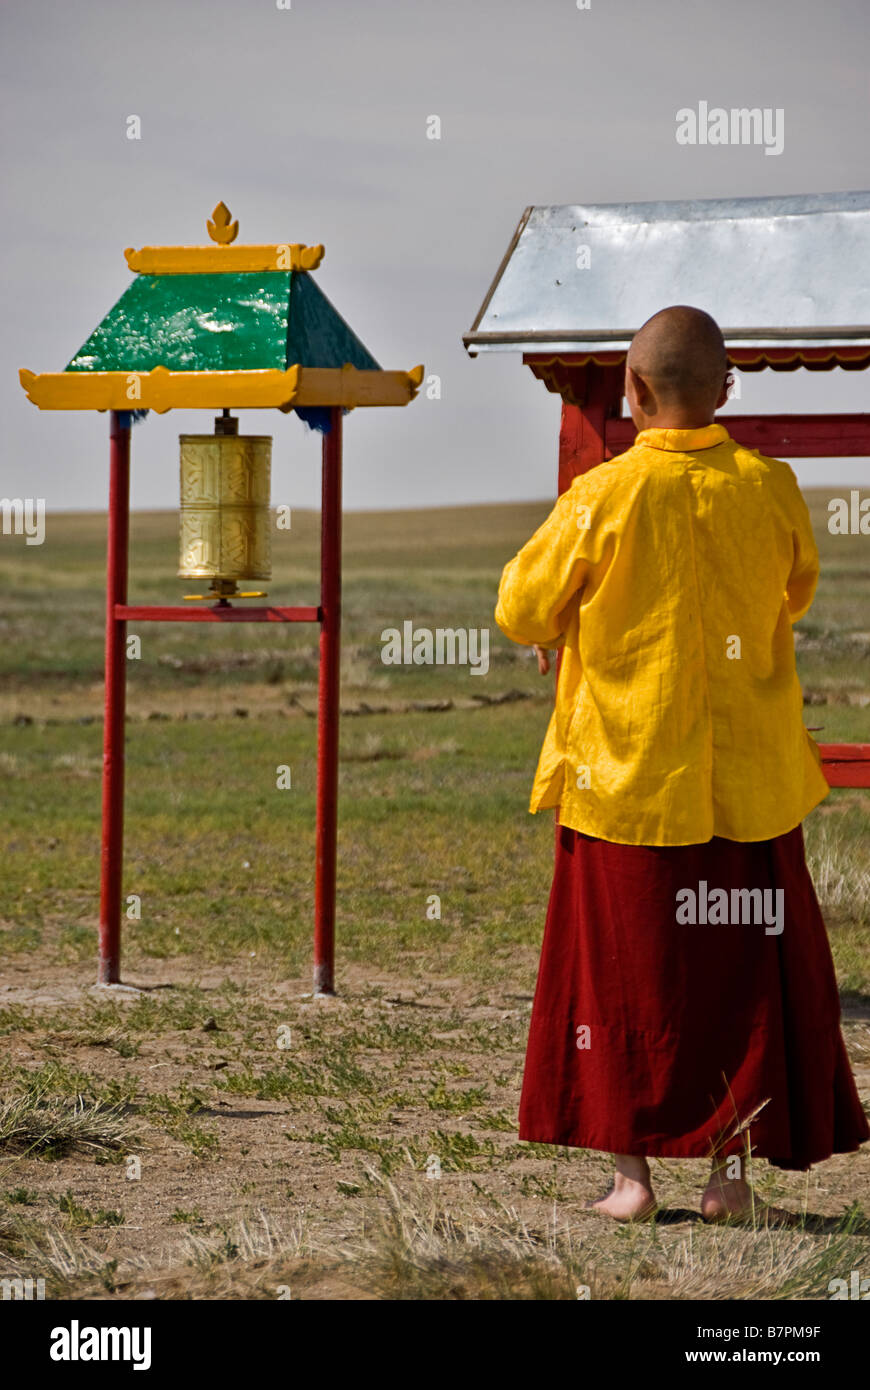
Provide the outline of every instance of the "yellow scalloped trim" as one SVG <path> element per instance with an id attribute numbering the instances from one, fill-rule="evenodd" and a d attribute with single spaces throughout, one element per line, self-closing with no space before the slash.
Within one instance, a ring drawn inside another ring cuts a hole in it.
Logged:
<path id="1" fill-rule="evenodd" d="M 590 362 L 604 366 L 619 366 L 627 354 L 627 349 L 612 349 L 607 351 L 611 358 L 617 354 L 617 361 L 609 360 L 605 357 L 594 354 L 579 354 L 579 360 L 567 361 L 565 355 L 554 355 L 545 359 L 527 360 L 527 365 L 534 367 L 552 366 L 557 364 L 567 367 L 573 367 L 586 365 Z M 526 358 L 538 358 L 536 354 L 526 353 Z"/>
<path id="2" fill-rule="evenodd" d="M 29 399 L 42 410 L 120 410 L 151 409 L 160 414 L 174 408 L 277 408 L 288 412 L 298 406 L 404 406 L 416 397 L 425 372 L 422 363 L 407 371 L 358 370 L 348 364 L 336 369 L 294 366 L 284 371 L 173 372 L 160 365 L 149 372 L 106 372 L 35 374 L 23 368 L 18 374 Z"/>
<path id="3" fill-rule="evenodd" d="M 852 348 L 845 345 L 840 348 L 832 348 L 823 356 L 805 357 L 806 351 L 816 349 L 795 349 L 786 357 L 780 356 L 775 359 L 768 357 L 771 350 L 782 354 L 783 348 L 756 349 L 752 356 L 742 358 L 745 363 L 753 364 L 762 360 L 775 369 L 777 362 L 800 360 L 815 362 L 827 361 L 832 359 L 843 362 L 859 361 L 862 356 L 870 357 L 870 347 L 863 346 Z M 568 368 L 586 365 L 590 362 L 604 366 L 618 366 L 627 356 L 627 349 L 606 350 L 611 358 L 594 353 L 584 354 L 571 354 L 574 360 L 568 361 L 565 354 L 556 354 L 543 359 L 532 353 L 526 353 L 527 365 L 538 368 L 547 366 L 560 365 Z M 742 348 L 736 343 L 728 351 L 746 353 L 752 350 Z M 617 354 L 617 360 L 611 360 Z"/>
<path id="4" fill-rule="evenodd" d="M 741 361 L 745 364 L 754 364 L 762 360 L 775 369 L 777 363 L 791 362 L 796 360 L 816 363 L 833 360 L 847 362 L 859 360 L 863 356 L 870 357 L 870 347 L 863 346 L 852 348 L 834 348 L 820 355 L 816 349 L 795 349 L 786 355 L 784 348 L 759 349 L 750 355 L 746 355 L 752 350 L 741 348 L 737 343 L 728 350 L 730 355 L 736 352 L 741 352 Z M 813 351 L 815 355 L 810 358 L 805 356 L 807 351 Z M 771 351 L 780 354 L 775 358 L 770 357 Z"/>

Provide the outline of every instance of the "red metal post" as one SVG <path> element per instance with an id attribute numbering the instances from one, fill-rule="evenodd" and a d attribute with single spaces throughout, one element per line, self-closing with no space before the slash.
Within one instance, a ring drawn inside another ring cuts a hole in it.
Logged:
<path id="1" fill-rule="evenodd" d="M 115 617 L 115 604 L 127 604 L 129 506 L 130 417 L 112 410 L 110 417 L 110 477 L 108 523 L 105 653 L 105 699 L 102 803 L 101 891 L 98 982 L 112 985 L 120 981 L 121 894 L 122 890 L 125 709 L 126 681 L 126 621 Z"/>
<path id="2" fill-rule="evenodd" d="M 324 435 L 322 453 L 321 573 L 321 615 L 318 714 L 318 743 L 314 960 L 314 993 L 321 995 L 334 994 L 334 948 L 336 881 L 340 675 L 342 475 L 342 408 L 333 406 L 330 410 L 330 430 Z"/>

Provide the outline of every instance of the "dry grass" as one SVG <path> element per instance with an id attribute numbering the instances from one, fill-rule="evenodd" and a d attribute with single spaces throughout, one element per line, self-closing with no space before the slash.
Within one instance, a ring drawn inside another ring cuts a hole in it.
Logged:
<path id="1" fill-rule="evenodd" d="M 808 837 L 807 860 L 820 902 L 826 914 L 858 924 L 865 924 L 870 918 L 870 866 L 859 857 L 861 846 L 845 836 L 835 817 L 829 816 L 813 823 L 811 839 Z"/>
<path id="2" fill-rule="evenodd" d="M 310 1227 L 304 1213 L 286 1227 L 260 1209 L 208 1236 L 187 1230 L 173 1247 L 121 1263 L 92 1250 L 73 1234 L 20 1220 L 4 1222 L 0 1235 L 6 1274 L 44 1277 L 51 1297 L 142 1299 L 330 1299 L 338 1297 L 384 1301 L 685 1300 L 826 1300 L 829 1281 L 870 1263 L 870 1228 L 859 1212 L 828 1231 L 728 1229 L 697 1224 L 678 1230 L 655 1224 L 619 1228 L 615 1242 L 609 1222 L 573 1225 L 556 1202 L 545 1225 L 532 1227 L 515 1208 L 485 1194 L 447 1198 L 440 1184 L 417 1177 L 399 1185 L 367 1168 L 368 1190 L 355 1235 L 336 1244 Z"/>
<path id="3" fill-rule="evenodd" d="M 37 1080 L 0 1103 L 0 1148 L 8 1153 L 58 1157 L 76 1150 L 97 1151 L 120 1151 L 131 1141 L 135 1127 L 126 1116 L 122 1105 L 109 1105 L 80 1096 L 72 1098 L 52 1094 Z"/>

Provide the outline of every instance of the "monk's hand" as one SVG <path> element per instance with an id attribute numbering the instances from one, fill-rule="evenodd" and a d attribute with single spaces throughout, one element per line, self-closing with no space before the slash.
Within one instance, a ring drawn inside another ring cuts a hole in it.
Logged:
<path id="1" fill-rule="evenodd" d="M 544 676 L 550 671 L 550 665 L 549 652 L 543 647 L 535 644 L 534 649 L 537 659 L 539 673 Z"/>

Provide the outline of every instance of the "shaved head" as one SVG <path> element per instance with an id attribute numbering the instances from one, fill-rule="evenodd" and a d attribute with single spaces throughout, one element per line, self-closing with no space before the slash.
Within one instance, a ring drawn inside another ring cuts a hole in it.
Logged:
<path id="1" fill-rule="evenodd" d="M 651 390 L 660 406 L 713 414 L 728 370 L 727 351 L 721 330 L 713 318 L 703 310 L 683 305 L 665 308 L 648 319 L 634 336 L 627 357 L 627 365 Z"/>

